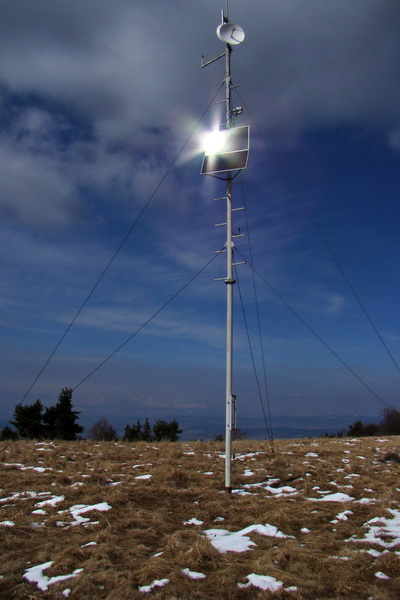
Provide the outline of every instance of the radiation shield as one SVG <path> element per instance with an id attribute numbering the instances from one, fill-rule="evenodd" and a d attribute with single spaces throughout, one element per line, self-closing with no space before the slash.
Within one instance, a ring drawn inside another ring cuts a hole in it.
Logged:
<path id="1" fill-rule="evenodd" d="M 224 130 L 220 130 L 211 134 L 215 140 L 215 146 L 211 143 L 206 145 L 205 154 L 201 170 L 201 174 L 210 175 L 216 175 L 247 168 L 249 148 L 249 126 L 242 126 Z"/>

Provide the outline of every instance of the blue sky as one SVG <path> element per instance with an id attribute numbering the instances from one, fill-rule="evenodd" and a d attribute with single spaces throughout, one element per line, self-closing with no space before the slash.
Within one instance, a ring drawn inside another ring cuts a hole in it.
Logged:
<path id="1" fill-rule="evenodd" d="M 221 104 L 212 105 L 193 135 L 189 136 L 224 79 L 223 60 L 201 70 L 201 54 L 207 61 L 225 50 L 215 34 L 225 2 L 177 0 L 168 4 L 159 0 L 71 1 L 67 3 L 15 0 L 0 6 L 0 185 L 2 422 L 11 416 L 154 191 L 167 176 L 25 402 L 40 398 L 46 406 L 56 402 L 61 387 L 75 387 L 212 259 L 224 243 L 224 230 L 213 225 L 224 220 L 224 204 L 212 200 L 224 193 L 222 182 L 200 175 L 202 133 L 221 118 Z M 400 7 L 397 0 L 301 1 L 264 2 L 231 0 L 228 15 L 245 29 L 246 39 L 232 54 L 233 81 L 242 84 L 233 100 L 247 109 L 238 123 L 251 126 L 251 153 L 244 186 L 235 188 L 235 206 L 247 205 L 247 221 L 238 212 L 234 225 L 251 234 L 237 242 L 238 252 L 248 257 L 251 239 L 256 278 L 272 415 L 378 415 L 385 403 L 400 408 L 398 393 L 400 376 L 331 256 L 340 264 L 396 361 L 400 364 L 399 207 L 400 109 L 399 103 Z M 217 258 L 145 328 L 74 392 L 74 403 L 86 427 L 102 416 L 121 426 L 142 417 L 178 418 L 188 432 L 203 423 L 224 421 L 225 351 L 225 285 L 213 279 L 225 275 L 224 257 Z M 236 285 L 235 294 L 235 377 L 239 422 L 262 417 Z M 251 268 L 247 265 L 237 268 L 257 364 L 261 369 Z M 263 281 L 267 281 L 291 307 L 381 399 L 381 403 L 316 338 Z M 173 170 L 167 171 L 184 145 Z"/>

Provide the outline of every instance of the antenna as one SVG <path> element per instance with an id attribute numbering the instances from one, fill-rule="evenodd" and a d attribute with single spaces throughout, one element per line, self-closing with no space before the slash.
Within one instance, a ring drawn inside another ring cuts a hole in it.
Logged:
<path id="1" fill-rule="evenodd" d="M 233 127 L 233 117 L 242 113 L 241 107 L 232 109 L 231 94 L 232 89 L 231 74 L 231 60 L 232 46 L 240 44 L 244 39 L 245 35 L 242 28 L 228 20 L 228 0 L 226 0 L 226 13 L 222 12 L 222 22 L 218 27 L 216 32 L 219 39 L 226 44 L 225 52 L 217 57 L 205 63 L 202 56 L 202 68 L 225 56 L 225 122 L 222 128 L 210 133 L 213 137 L 211 147 L 207 148 L 203 162 L 201 173 L 225 180 L 226 218 L 226 240 L 225 246 L 226 258 L 226 277 L 220 278 L 225 282 L 227 291 L 226 302 L 226 402 L 225 459 L 225 490 L 231 493 L 232 432 L 235 427 L 236 415 L 236 396 L 232 392 L 233 354 L 233 287 L 235 283 L 233 276 L 233 252 L 234 248 L 233 237 L 238 237 L 233 233 L 232 224 L 232 212 L 236 210 L 232 208 L 232 193 L 233 179 L 240 170 L 246 168 L 249 149 L 249 127 Z"/>

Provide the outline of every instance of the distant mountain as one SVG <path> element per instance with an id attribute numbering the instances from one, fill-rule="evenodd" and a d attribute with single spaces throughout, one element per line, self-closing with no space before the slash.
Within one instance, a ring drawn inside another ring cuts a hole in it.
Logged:
<path id="1" fill-rule="evenodd" d="M 285 416 L 272 417 L 272 433 L 274 438 L 294 438 L 319 437 L 328 434 L 336 434 L 340 432 L 346 432 L 349 426 L 357 420 L 361 420 L 364 423 L 379 423 L 383 417 L 376 415 L 322 415 L 300 416 Z M 213 439 L 219 434 L 224 436 L 225 424 L 223 420 L 211 420 L 204 419 L 198 420 L 195 426 L 191 423 L 180 422 L 183 432 L 182 440 L 194 439 Z M 238 427 L 247 434 L 248 439 L 259 439 L 268 438 L 268 432 L 265 426 L 261 426 L 260 419 L 245 417 L 238 422 Z"/>

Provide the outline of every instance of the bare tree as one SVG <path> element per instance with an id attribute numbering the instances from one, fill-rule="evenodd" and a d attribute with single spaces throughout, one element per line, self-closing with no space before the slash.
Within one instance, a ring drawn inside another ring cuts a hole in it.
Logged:
<path id="1" fill-rule="evenodd" d="M 118 439 L 116 431 L 106 418 L 101 418 L 95 423 L 91 427 L 88 432 L 89 438 L 95 441 L 115 441 Z"/>
<path id="2" fill-rule="evenodd" d="M 387 435 L 400 435 L 400 411 L 392 406 L 388 406 L 382 410 L 383 418 L 381 425 L 383 433 Z"/>

